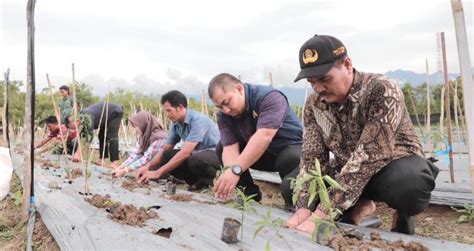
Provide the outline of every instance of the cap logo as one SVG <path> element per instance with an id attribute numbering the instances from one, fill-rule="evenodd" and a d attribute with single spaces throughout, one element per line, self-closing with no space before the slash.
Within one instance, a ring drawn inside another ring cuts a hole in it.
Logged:
<path id="1" fill-rule="evenodd" d="M 335 56 L 336 57 L 341 55 L 345 53 L 345 47 L 341 46 L 343 47 L 340 47 L 336 49 L 333 50 L 333 56 Z"/>
<path id="2" fill-rule="evenodd" d="M 303 52 L 303 57 L 302 57 L 304 64 L 307 64 L 316 62 L 318 59 L 318 54 L 316 50 L 306 49 L 304 53 Z"/>

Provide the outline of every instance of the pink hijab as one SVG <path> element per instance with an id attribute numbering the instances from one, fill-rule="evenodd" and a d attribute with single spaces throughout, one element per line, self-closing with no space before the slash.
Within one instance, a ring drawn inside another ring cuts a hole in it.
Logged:
<path id="1" fill-rule="evenodd" d="M 149 112 L 140 112 L 130 118 L 130 122 L 142 132 L 139 142 L 141 146 L 140 153 L 143 154 L 149 147 L 153 142 L 160 139 L 164 139 L 167 137 L 166 133 L 163 128 L 164 128 L 160 123 L 157 118 L 156 118 Z"/>

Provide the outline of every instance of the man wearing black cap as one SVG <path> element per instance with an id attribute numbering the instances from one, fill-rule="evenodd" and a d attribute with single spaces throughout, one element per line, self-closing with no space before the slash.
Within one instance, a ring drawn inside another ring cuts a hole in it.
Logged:
<path id="1" fill-rule="evenodd" d="M 329 200 L 333 208 L 343 212 L 342 221 L 359 225 L 362 219 L 375 211 L 374 201 L 382 201 L 397 210 L 393 218 L 392 231 L 414 235 L 414 215 L 418 214 L 428 207 L 431 193 L 435 186 L 435 179 L 439 170 L 430 162 L 424 158 L 423 151 L 404 103 L 404 98 L 402 92 L 395 82 L 382 75 L 360 72 L 353 68 L 351 60 L 347 55 L 347 49 L 338 39 L 331 36 L 316 35 L 302 45 L 298 54 L 301 70 L 294 82 L 306 78 L 315 92 L 307 100 L 305 105 L 304 124 L 305 130 L 299 178 L 303 179 L 308 172 L 314 169 L 315 161 L 319 160 L 323 174 L 331 176 L 342 186 L 343 190 L 330 189 Z M 309 181 L 299 191 L 299 195 L 296 205 L 297 211 L 287 222 L 288 227 L 311 233 L 315 227 L 314 218 L 327 218 L 330 210 L 317 202 L 310 203 Z M 329 152 L 335 156 L 330 165 Z"/>

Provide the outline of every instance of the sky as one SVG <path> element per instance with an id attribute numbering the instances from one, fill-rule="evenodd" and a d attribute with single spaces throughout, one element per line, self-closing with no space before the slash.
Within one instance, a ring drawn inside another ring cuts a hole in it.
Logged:
<path id="1" fill-rule="evenodd" d="M 445 32 L 447 51 L 448 73 L 459 72 L 459 65 L 451 4 L 449 0 L 412 0 L 368 1 L 335 0 L 307 1 L 285 0 L 194 1 L 94 0 L 69 1 L 65 0 L 37 0 L 35 11 L 35 50 L 37 90 L 47 86 L 46 77 L 47 72 L 55 87 L 72 81 L 71 64 L 75 64 L 76 79 L 92 86 L 95 94 L 99 95 L 119 87 L 147 93 L 160 94 L 173 89 L 196 93 L 205 88 L 212 77 L 224 71 L 239 76 L 244 82 L 268 84 L 270 71 L 277 87 L 305 87 L 305 81 L 292 83 L 299 70 L 298 53 L 300 46 L 315 34 L 333 35 L 344 43 L 355 67 L 360 71 L 384 73 L 391 70 L 401 69 L 425 73 L 425 59 L 428 59 L 431 72 L 438 70 L 437 32 Z M 11 73 L 10 79 L 26 81 L 27 49 L 26 0 L 0 0 L 0 70 L 4 73 L 8 67 Z M 463 0 L 470 50 L 470 58 L 473 63 L 473 2 Z"/>

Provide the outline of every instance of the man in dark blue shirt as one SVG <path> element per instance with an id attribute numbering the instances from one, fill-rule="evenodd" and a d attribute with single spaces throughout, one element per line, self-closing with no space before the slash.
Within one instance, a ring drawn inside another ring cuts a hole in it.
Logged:
<path id="1" fill-rule="evenodd" d="M 254 200 L 261 201 L 261 193 L 257 185 L 255 185 L 249 172 L 250 168 L 263 171 L 278 172 L 282 180 L 281 191 L 287 205 L 291 205 L 291 199 L 290 178 L 296 177 L 300 160 L 303 128 L 295 113 L 290 109 L 287 99 L 280 91 L 267 86 L 247 84 L 242 82 L 230 74 L 224 73 L 216 76 L 211 80 L 208 89 L 209 95 L 217 107 L 221 110 L 216 117 L 221 136 L 221 140 L 216 151 L 224 167 L 229 167 L 219 178 L 214 185 L 214 191 L 217 197 L 225 200 L 229 198 L 236 186 L 244 188 L 244 194 L 249 195 L 255 194 Z"/>

